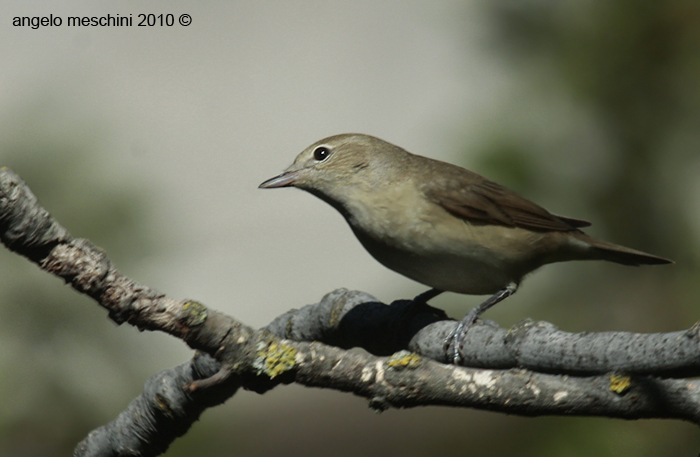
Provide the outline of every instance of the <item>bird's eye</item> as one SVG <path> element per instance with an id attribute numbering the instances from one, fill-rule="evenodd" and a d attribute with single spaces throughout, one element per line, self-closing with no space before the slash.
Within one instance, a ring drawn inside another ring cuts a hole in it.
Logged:
<path id="1" fill-rule="evenodd" d="M 314 159 L 317 161 L 322 161 L 326 159 L 330 154 L 330 150 L 326 147 L 324 146 L 320 146 L 314 150 Z"/>

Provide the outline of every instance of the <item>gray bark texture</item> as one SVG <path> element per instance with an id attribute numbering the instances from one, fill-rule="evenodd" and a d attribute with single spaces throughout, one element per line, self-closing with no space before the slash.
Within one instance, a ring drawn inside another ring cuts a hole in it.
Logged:
<path id="1" fill-rule="evenodd" d="M 262 393 L 281 384 L 297 383 L 307 386 L 333 389 L 365 397 L 374 410 L 432 405 L 476 408 L 526 416 L 547 415 L 607 416 L 627 419 L 650 418 L 674 418 L 700 424 L 700 382 L 688 378 L 700 375 L 699 326 L 683 331 L 661 334 L 614 332 L 573 334 L 561 331 L 549 323 L 524 321 L 507 330 L 481 320 L 467 333 L 462 366 L 445 364 L 444 337 L 458 324 L 428 306 L 417 310 L 404 299 L 385 305 L 366 293 L 341 289 L 328 293 L 320 302 L 287 312 L 259 331 L 193 300 L 175 300 L 121 274 L 104 253 L 87 240 L 74 238 L 49 215 L 19 176 L 6 167 L 0 169 L 0 240 L 8 249 L 29 259 L 42 269 L 66 280 L 75 290 L 93 298 L 117 324 L 128 323 L 140 329 L 164 332 L 182 340 L 197 352 L 191 361 L 157 374 L 145 383 L 143 393 L 111 422 L 95 429 L 75 448 L 74 456 L 150 456 L 162 454 L 173 440 L 184 434 L 205 409 L 218 405 L 242 388 Z"/>

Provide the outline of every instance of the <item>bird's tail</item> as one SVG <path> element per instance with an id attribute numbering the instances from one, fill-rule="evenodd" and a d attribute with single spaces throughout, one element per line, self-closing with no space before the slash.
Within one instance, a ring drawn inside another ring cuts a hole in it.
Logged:
<path id="1" fill-rule="evenodd" d="M 674 262 L 668 259 L 649 254 L 644 252 L 607 242 L 584 235 L 578 239 L 587 243 L 597 259 L 604 260 L 621 264 L 634 266 L 647 265 L 655 265 L 670 264 Z"/>

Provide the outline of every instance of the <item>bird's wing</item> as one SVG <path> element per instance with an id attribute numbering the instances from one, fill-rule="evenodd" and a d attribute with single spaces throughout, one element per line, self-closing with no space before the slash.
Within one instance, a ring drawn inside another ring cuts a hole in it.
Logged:
<path id="1" fill-rule="evenodd" d="M 452 214 L 463 219 L 473 222 L 524 228 L 535 231 L 576 231 L 580 227 L 590 226 L 588 222 L 580 220 L 557 216 L 550 213 L 545 209 L 505 187 L 467 170 L 461 169 L 459 174 L 453 174 L 450 178 L 437 183 L 427 183 L 423 190 L 426 196 Z"/>

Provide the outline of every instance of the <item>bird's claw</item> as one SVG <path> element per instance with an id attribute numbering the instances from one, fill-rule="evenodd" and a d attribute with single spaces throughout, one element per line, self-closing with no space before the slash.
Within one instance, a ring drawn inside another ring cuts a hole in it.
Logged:
<path id="1" fill-rule="evenodd" d="M 459 365 L 463 358 L 462 349 L 463 342 L 466 335 L 473 322 L 468 324 L 461 320 L 456 327 L 448 334 L 444 341 L 443 349 L 447 357 L 448 362 L 455 365 Z M 451 351 L 449 350 L 451 345 Z"/>

